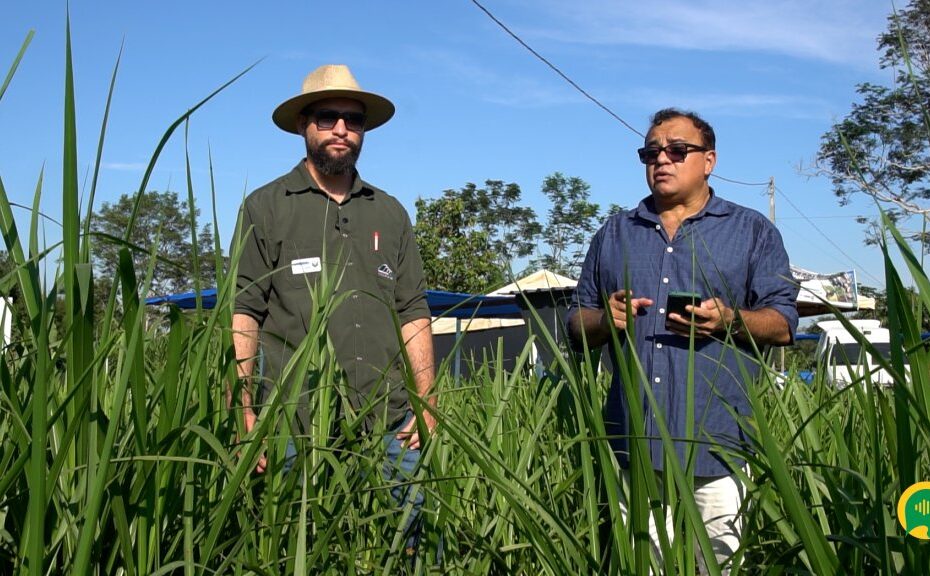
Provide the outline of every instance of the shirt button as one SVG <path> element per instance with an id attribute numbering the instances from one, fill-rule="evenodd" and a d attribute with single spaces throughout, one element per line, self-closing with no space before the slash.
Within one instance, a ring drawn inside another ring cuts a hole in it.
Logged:
<path id="1" fill-rule="evenodd" d="M 656 346 L 657 349 L 661 349 L 663 347 L 661 343 L 657 343 Z"/>
<path id="2" fill-rule="evenodd" d="M 343 233 L 340 235 L 344 238 L 347 238 L 348 236 L 348 234 L 347 233 Z"/>
<path id="3" fill-rule="evenodd" d="M 350 260 L 347 264 L 347 266 L 353 266 L 353 262 L 351 261 Z"/>
<path id="4" fill-rule="evenodd" d="M 663 278 L 662 281 L 664 284 L 668 284 L 669 283 L 669 279 L 666 277 L 667 278 Z"/>
<path id="5" fill-rule="evenodd" d="M 361 324 L 357 323 L 355 323 L 355 328 L 361 328 Z"/>
<path id="6" fill-rule="evenodd" d="M 654 380 L 655 383 L 659 383 L 661 382 L 661 378 L 659 377 L 655 377 Z"/>
<path id="7" fill-rule="evenodd" d="M 665 314 L 665 312 L 666 312 L 664 308 L 659 308 L 659 313 L 661 314 Z"/>
<path id="8" fill-rule="evenodd" d="M 656 230 L 660 230 L 661 229 L 661 225 L 657 224 L 656 224 L 655 228 Z"/>
<path id="9" fill-rule="evenodd" d="M 358 294 L 353 294 L 352 297 L 352 299 L 357 300 L 358 298 Z"/>
<path id="10" fill-rule="evenodd" d="M 674 250 L 672 249 L 674 248 L 670 246 L 666 248 L 666 250 L 668 253 L 672 253 Z"/>
<path id="11" fill-rule="evenodd" d="M 357 361 L 361 361 L 364 359 L 361 356 L 357 356 L 356 359 Z"/>

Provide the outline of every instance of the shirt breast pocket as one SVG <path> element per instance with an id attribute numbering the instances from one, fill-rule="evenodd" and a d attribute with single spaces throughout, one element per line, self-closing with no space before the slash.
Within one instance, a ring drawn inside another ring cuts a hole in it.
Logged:
<path id="1" fill-rule="evenodd" d="M 379 295 L 383 298 L 385 302 L 393 303 L 394 296 L 396 285 L 396 273 L 390 265 L 386 263 L 381 263 L 376 270 L 376 283 Z"/>
<path id="2" fill-rule="evenodd" d="M 283 246 L 277 269 L 274 273 L 272 284 L 293 290 L 300 289 L 308 289 L 317 283 L 321 274 L 323 265 L 321 257 L 311 249 L 298 246 Z"/>

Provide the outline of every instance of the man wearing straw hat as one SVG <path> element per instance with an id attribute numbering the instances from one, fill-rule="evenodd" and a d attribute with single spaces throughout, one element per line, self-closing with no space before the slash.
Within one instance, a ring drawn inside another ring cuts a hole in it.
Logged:
<path id="1" fill-rule="evenodd" d="M 422 440 L 418 431 L 433 429 L 435 419 L 408 396 L 401 344 L 405 347 L 417 395 L 422 401 L 432 403 L 429 393 L 434 381 L 433 349 L 422 264 L 407 213 L 396 199 L 360 178 L 356 166 L 366 133 L 386 123 L 394 115 L 394 105 L 382 96 L 361 89 L 347 66 L 324 64 L 305 78 L 301 93 L 278 106 L 271 117 L 280 129 L 303 137 L 307 155 L 290 172 L 253 192 L 245 199 L 240 216 L 240 238 L 233 242 L 232 255 L 241 246 L 237 275 L 237 292 L 233 321 L 233 337 L 241 386 L 240 400 L 246 431 L 253 430 L 257 417 L 250 381 L 261 344 L 264 399 L 277 386 L 280 395 L 290 388 L 279 381 L 287 363 L 306 336 L 311 308 L 310 289 L 324 275 L 340 278 L 335 296 L 344 296 L 329 318 L 327 329 L 346 382 L 348 401 L 355 412 L 370 410 L 366 425 L 368 431 L 382 425 L 392 432 L 385 438 L 388 468 L 398 465 L 409 473 L 417 461 Z M 305 402 L 297 405 L 301 431 L 309 430 Z M 258 462 L 258 472 L 268 466 L 264 454 Z M 398 338 L 395 319 L 399 322 L 402 341 Z"/>
<path id="2" fill-rule="evenodd" d="M 694 113 L 665 108 L 654 115 L 639 155 L 651 193 L 636 208 L 613 215 L 593 238 L 576 290 L 576 302 L 567 322 L 572 340 L 594 347 L 611 342 L 615 333 L 621 346 L 632 348 L 638 360 L 615 370 L 605 410 L 605 423 L 622 468 L 630 468 L 632 446 L 643 445 L 653 468 L 664 473 L 656 477 L 672 483 L 669 464 L 693 471 L 694 501 L 703 518 L 716 561 L 723 562 L 737 550 L 741 533 L 741 505 L 745 490 L 742 479 L 748 440 L 741 425 L 752 415 L 746 390 L 760 369 L 754 347 L 790 344 L 799 321 L 795 304 L 798 289 L 791 281 L 788 259 L 778 230 L 761 214 L 718 197 L 708 182 L 717 158 L 713 128 Z M 655 519 L 650 510 L 650 535 L 655 548 L 661 547 Z M 667 539 L 673 539 L 670 507 L 665 506 Z M 629 441 L 640 424 L 644 444 Z M 670 446 L 660 437 L 666 429 L 673 441 Z M 641 413 L 645 421 L 634 423 L 631 415 Z"/>

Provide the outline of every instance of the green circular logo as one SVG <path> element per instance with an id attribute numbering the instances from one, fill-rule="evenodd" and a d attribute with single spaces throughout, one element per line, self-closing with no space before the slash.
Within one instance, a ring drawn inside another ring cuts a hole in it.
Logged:
<path id="1" fill-rule="evenodd" d="M 898 500 L 897 510 L 899 522 L 906 532 L 910 535 L 921 540 L 930 540 L 930 482 L 918 482 L 907 488 Z"/>

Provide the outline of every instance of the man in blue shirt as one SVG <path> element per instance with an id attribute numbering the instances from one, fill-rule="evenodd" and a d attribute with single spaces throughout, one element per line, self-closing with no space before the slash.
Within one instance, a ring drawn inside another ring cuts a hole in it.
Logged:
<path id="1" fill-rule="evenodd" d="M 667 458 L 677 457 L 682 466 L 694 465 L 696 499 L 721 562 L 738 548 L 741 524 L 738 512 L 744 491 L 733 468 L 745 465 L 731 449 L 745 448 L 744 435 L 736 419 L 746 419 L 750 406 L 744 389 L 760 370 L 752 354 L 752 341 L 758 346 L 791 344 L 797 325 L 796 288 L 791 282 L 787 255 L 777 229 L 762 214 L 719 198 L 707 182 L 716 162 L 715 135 L 710 125 L 694 113 L 665 108 L 654 115 L 639 156 L 646 168 L 646 178 L 651 194 L 634 209 L 614 214 L 593 237 L 576 291 L 576 302 L 568 321 L 569 335 L 577 345 L 600 346 L 611 341 L 611 323 L 625 346 L 633 346 L 672 439 L 693 438 L 675 443 L 676 454 L 665 454 L 654 409 L 644 394 L 642 402 L 651 460 L 656 470 L 664 470 Z M 620 370 L 615 370 L 605 410 L 613 445 L 623 469 L 628 467 L 630 429 Z M 694 304 L 673 312 L 667 299 L 671 292 L 693 293 Z M 693 417 L 688 418 L 688 398 L 693 391 Z M 657 547 L 657 532 L 651 527 L 653 542 Z M 629 310 L 633 325 L 626 324 Z M 689 367 L 693 389 L 689 391 Z"/>

